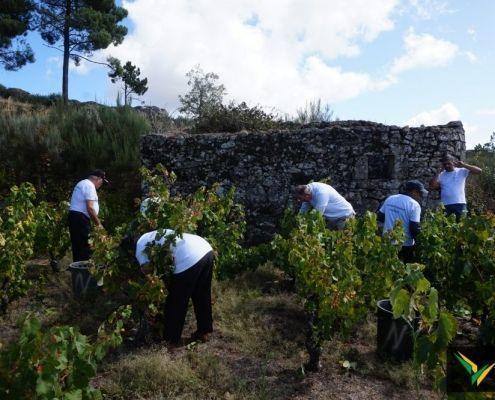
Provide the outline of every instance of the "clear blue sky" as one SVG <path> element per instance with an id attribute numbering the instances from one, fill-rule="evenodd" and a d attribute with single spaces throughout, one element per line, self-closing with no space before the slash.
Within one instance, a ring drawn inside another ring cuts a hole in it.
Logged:
<path id="1" fill-rule="evenodd" d="M 237 0 L 218 0 L 213 7 L 200 0 L 137 0 L 123 4 L 130 11 L 126 24 L 131 31 L 123 44 L 95 55 L 100 61 L 109 54 L 135 62 L 149 79 L 149 92 L 142 98 L 146 103 L 160 106 L 172 111 L 178 107 L 177 96 L 187 89 L 184 73 L 198 63 L 206 70 L 217 72 L 227 88 L 230 98 L 263 105 L 281 112 L 292 113 L 310 99 L 319 98 L 330 104 L 340 119 L 367 119 L 390 124 L 411 125 L 444 123 L 453 119 L 461 119 L 465 125 L 468 148 L 487 141 L 495 128 L 495 22 L 495 1 L 491 0 L 336 0 L 279 1 L 278 9 L 259 1 Z M 45 94 L 61 92 L 61 61 L 59 51 L 45 47 L 37 34 L 32 34 L 27 38 L 35 51 L 36 61 L 17 72 L 0 71 L 0 83 L 8 87 L 18 87 L 33 93 Z M 114 104 L 117 90 L 109 81 L 105 67 L 85 65 L 71 69 L 69 96 L 74 99 Z"/>

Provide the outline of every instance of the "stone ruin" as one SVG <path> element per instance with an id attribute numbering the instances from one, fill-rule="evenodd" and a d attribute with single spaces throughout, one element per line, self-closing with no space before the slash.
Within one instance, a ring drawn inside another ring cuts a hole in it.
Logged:
<path id="1" fill-rule="evenodd" d="M 237 199 L 245 208 L 248 225 L 248 237 L 250 242 L 259 242 L 269 239 L 276 231 L 278 221 L 285 208 L 293 203 L 292 189 L 294 185 L 324 180 L 336 188 L 354 207 L 358 214 L 368 210 L 375 211 L 379 205 L 388 195 L 398 193 L 403 182 L 410 179 L 418 179 L 426 185 L 437 170 L 441 156 L 447 152 L 461 159 L 465 158 L 465 137 L 462 122 L 451 122 L 445 125 L 414 128 L 393 126 L 364 121 L 338 121 L 327 123 L 313 124 L 291 129 L 254 132 L 199 134 L 184 134 L 180 133 L 150 134 L 143 137 L 141 143 L 142 164 L 150 169 L 159 162 L 178 176 L 173 189 L 183 194 L 191 193 L 201 186 L 209 186 L 218 181 L 225 190 L 235 185 Z M 435 192 L 426 201 L 430 206 L 439 197 Z"/>

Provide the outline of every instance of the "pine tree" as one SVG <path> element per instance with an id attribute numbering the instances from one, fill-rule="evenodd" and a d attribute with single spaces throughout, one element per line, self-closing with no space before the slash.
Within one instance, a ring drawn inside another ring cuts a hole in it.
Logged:
<path id="1" fill-rule="evenodd" d="M 30 28 L 32 17 L 32 13 L 34 6 L 31 0 L 0 0 L 0 62 L 6 70 L 17 70 L 28 63 L 34 62 L 34 54 L 30 46 L 26 42 L 24 38 Z"/>
<path id="2" fill-rule="evenodd" d="M 75 60 L 76 66 L 82 58 L 90 57 L 94 51 L 106 48 L 111 44 L 117 45 L 121 43 L 127 33 L 127 28 L 119 24 L 127 15 L 127 10 L 116 5 L 114 0 L 38 0 L 36 10 L 38 19 L 37 24 L 42 38 L 51 46 L 62 44 L 63 60 L 62 94 L 64 103 L 68 103 L 68 83 L 69 59 Z"/>
<path id="3" fill-rule="evenodd" d="M 122 88 L 124 92 L 124 105 L 131 105 L 132 101 L 132 97 L 131 96 L 133 93 L 139 96 L 144 94 L 148 90 L 147 85 L 147 78 L 140 79 L 140 69 L 128 61 L 122 66 L 121 61 L 113 57 L 109 57 L 107 60 L 111 69 L 108 75 L 113 83 L 120 81 L 122 82 Z"/>

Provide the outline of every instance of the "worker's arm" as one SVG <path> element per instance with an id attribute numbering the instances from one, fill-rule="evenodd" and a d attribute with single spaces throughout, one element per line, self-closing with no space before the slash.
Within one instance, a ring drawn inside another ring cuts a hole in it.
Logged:
<path id="1" fill-rule="evenodd" d="M 89 215 L 94 224 L 99 227 L 102 227 L 102 225 L 100 221 L 94 208 L 94 200 L 87 200 L 86 203 L 87 210 Z"/>
<path id="2" fill-rule="evenodd" d="M 418 236 L 421 230 L 421 227 L 419 222 L 411 221 L 409 223 L 409 229 L 411 237 L 414 239 Z"/>
<path id="3" fill-rule="evenodd" d="M 377 218 L 378 222 L 384 223 L 385 221 L 385 215 L 382 211 L 378 211 L 377 214 Z"/>
<path id="4" fill-rule="evenodd" d="M 455 164 L 456 167 L 462 168 L 466 168 L 471 173 L 476 174 L 474 175 L 480 174 L 482 173 L 482 169 L 476 166 L 468 164 L 462 161 L 457 161 Z"/>
<path id="5" fill-rule="evenodd" d="M 440 189 L 440 185 L 439 178 L 440 174 L 442 173 L 444 169 L 443 165 L 439 167 L 434 177 L 430 180 L 429 185 L 429 189 L 432 190 L 438 190 Z"/>
<path id="6" fill-rule="evenodd" d="M 409 231 L 412 238 L 415 239 L 419 234 L 421 230 L 420 224 L 421 212 L 421 208 L 418 203 L 414 206 L 413 206 L 409 215 Z"/>
<path id="7" fill-rule="evenodd" d="M 308 202 L 303 202 L 300 208 L 299 213 L 304 213 L 308 212 L 311 208 L 311 204 Z"/>

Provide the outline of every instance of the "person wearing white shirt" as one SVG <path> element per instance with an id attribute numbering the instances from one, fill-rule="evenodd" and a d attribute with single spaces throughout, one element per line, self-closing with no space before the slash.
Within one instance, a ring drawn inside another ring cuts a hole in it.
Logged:
<path id="1" fill-rule="evenodd" d="M 73 256 L 73 262 L 89 260 L 91 253 L 89 243 L 89 236 L 91 228 L 91 221 L 97 226 L 101 227 L 101 223 L 98 217 L 99 207 L 97 191 L 106 180 L 105 172 L 101 170 L 95 170 L 89 174 L 88 178 L 78 182 L 73 191 L 70 202 L 68 222 Z"/>
<path id="2" fill-rule="evenodd" d="M 192 301 L 197 323 L 197 330 L 193 335 L 192 339 L 205 341 L 213 330 L 211 292 L 214 258 L 213 250 L 210 244 L 203 238 L 193 234 L 185 233 L 175 238 L 170 248 L 173 257 L 174 269 L 165 304 L 165 325 L 164 336 L 167 341 L 173 345 L 178 345 L 180 341 L 190 298 Z M 142 269 L 146 273 L 149 260 L 146 249 L 151 244 L 163 245 L 167 237 L 175 234 L 174 230 L 166 229 L 162 237 L 156 239 L 158 231 L 153 231 L 143 234 L 137 241 L 135 255 Z"/>
<path id="3" fill-rule="evenodd" d="M 383 231 L 384 233 L 394 228 L 397 221 L 400 221 L 405 235 L 405 241 L 398 256 L 405 262 L 410 263 L 414 262 L 414 255 L 415 237 L 419 234 L 420 230 L 421 207 L 419 203 L 423 197 L 427 195 L 428 191 L 424 187 L 422 183 L 416 180 L 412 180 L 405 183 L 405 194 L 398 194 L 389 196 L 384 202 L 378 213 L 378 220 L 383 223 Z"/>
<path id="4" fill-rule="evenodd" d="M 312 208 L 318 210 L 326 219 L 328 228 L 332 230 L 339 230 L 343 229 L 347 220 L 354 217 L 355 212 L 351 204 L 331 186 L 327 184 L 319 182 L 313 182 L 306 185 L 302 185 L 296 186 L 295 191 L 297 199 L 302 202 L 300 213 L 304 213 L 308 211 Z"/>
<path id="5" fill-rule="evenodd" d="M 445 207 L 446 215 L 454 214 L 457 220 L 467 212 L 467 206 L 465 192 L 465 185 L 466 179 L 470 173 L 481 175 L 482 171 L 479 167 L 465 163 L 461 161 L 454 161 L 453 156 L 447 155 L 442 158 L 440 167 L 436 175 L 430 182 L 429 186 L 431 190 L 440 190 L 441 194 L 441 201 Z"/>

